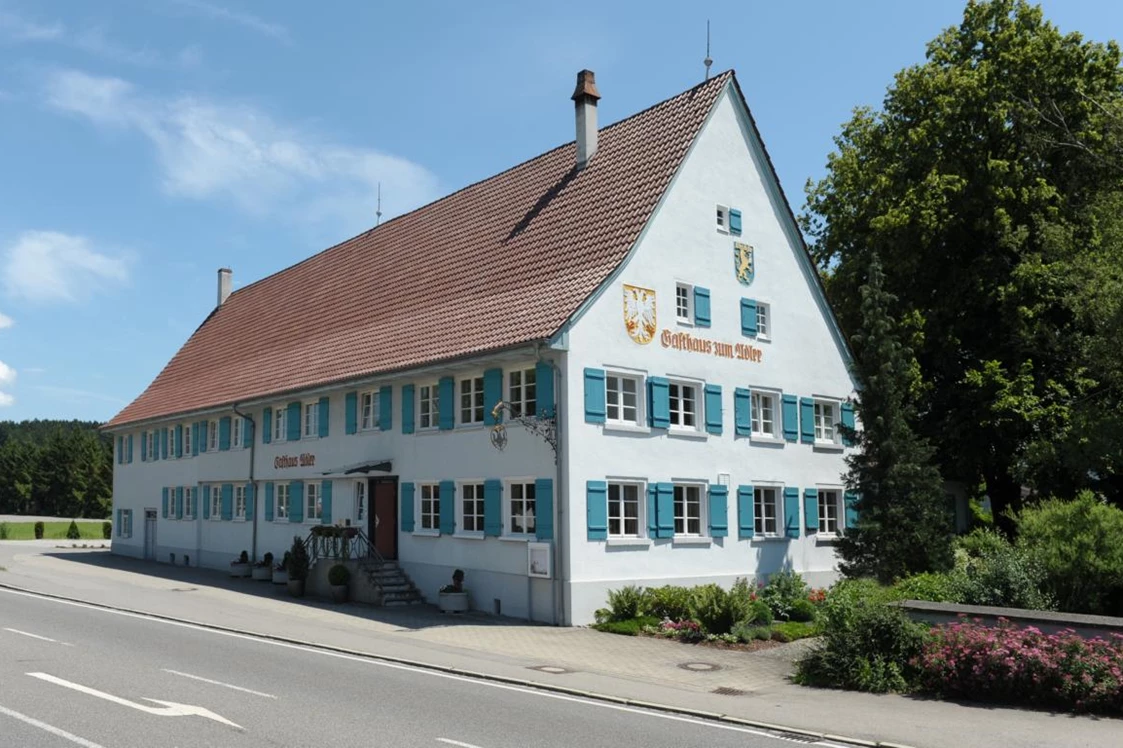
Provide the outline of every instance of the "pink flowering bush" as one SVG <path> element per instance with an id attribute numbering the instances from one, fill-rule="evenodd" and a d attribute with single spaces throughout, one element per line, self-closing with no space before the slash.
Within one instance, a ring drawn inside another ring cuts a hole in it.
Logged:
<path id="1" fill-rule="evenodd" d="M 673 638 L 688 642 L 695 642 L 700 641 L 706 638 L 706 633 L 702 626 L 696 621 L 691 620 L 673 621 L 666 619 L 661 622 L 659 629 L 659 634 L 666 637 Z"/>
<path id="2" fill-rule="evenodd" d="M 1048 635 L 1035 628 L 1017 628 L 1003 618 L 995 629 L 964 619 L 954 624 L 934 627 L 925 642 L 921 654 L 911 662 L 918 673 L 916 683 L 920 690 L 950 697 L 1091 712 L 1123 714 L 1123 635 L 1115 634 L 1109 639 L 1084 639 L 1070 630 Z"/>

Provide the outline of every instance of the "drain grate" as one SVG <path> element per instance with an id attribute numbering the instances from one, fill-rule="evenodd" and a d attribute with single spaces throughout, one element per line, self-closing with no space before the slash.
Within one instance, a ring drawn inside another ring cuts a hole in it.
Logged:
<path id="1" fill-rule="evenodd" d="M 740 689 L 729 687 L 719 687 L 712 690 L 711 693 L 729 696 L 741 696 L 746 694 L 746 691 Z"/>
<path id="2" fill-rule="evenodd" d="M 795 742 L 803 744 L 814 744 L 820 742 L 818 737 L 789 732 L 779 731 L 771 734 L 775 737 L 792 742 Z"/>

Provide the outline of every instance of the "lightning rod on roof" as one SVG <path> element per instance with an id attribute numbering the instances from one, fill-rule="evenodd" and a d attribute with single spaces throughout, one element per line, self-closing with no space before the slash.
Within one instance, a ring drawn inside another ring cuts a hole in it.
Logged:
<path id="1" fill-rule="evenodd" d="M 380 221 L 382 213 L 381 208 L 381 183 L 379 182 L 377 186 L 377 196 L 376 219 L 376 227 L 380 225 Z"/>
<path id="2" fill-rule="evenodd" d="M 707 18 L 707 23 L 706 56 L 704 60 L 705 70 L 705 80 L 708 80 L 710 76 L 710 71 L 713 61 L 710 54 L 710 22 Z"/>

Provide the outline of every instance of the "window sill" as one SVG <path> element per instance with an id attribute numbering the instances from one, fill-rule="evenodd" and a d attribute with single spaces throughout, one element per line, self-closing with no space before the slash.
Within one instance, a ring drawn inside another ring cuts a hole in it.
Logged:
<path id="1" fill-rule="evenodd" d="M 709 438 L 709 434 L 704 431 L 687 428 L 673 426 L 667 429 L 668 436 L 684 438 L 688 439 L 705 440 Z"/>
<path id="2" fill-rule="evenodd" d="M 750 438 L 750 443 L 774 445 L 783 445 L 787 442 L 781 437 L 761 435 L 752 435 Z"/>
<path id="3" fill-rule="evenodd" d="M 535 535 L 503 535 L 498 538 L 502 542 L 522 543 L 526 543 L 535 539 Z"/>
<path id="4" fill-rule="evenodd" d="M 290 524 L 289 517 L 276 517 L 272 522 L 279 524 Z"/>
<path id="5" fill-rule="evenodd" d="M 485 536 L 483 532 L 475 533 L 459 532 L 453 534 L 453 537 L 461 539 L 482 541 L 485 540 Z"/>
<path id="6" fill-rule="evenodd" d="M 484 429 L 486 428 L 491 428 L 482 422 L 475 422 L 471 423 L 458 423 L 453 430 L 460 431 L 475 431 Z"/>
<path id="7" fill-rule="evenodd" d="M 300 524 L 311 526 L 319 526 L 323 525 L 322 519 L 318 518 L 313 519 L 306 519 Z"/>
<path id="8" fill-rule="evenodd" d="M 712 538 L 706 537 L 674 537 L 672 540 L 672 545 L 676 546 L 680 545 L 685 546 L 710 546 L 712 543 Z"/>
<path id="9" fill-rule="evenodd" d="M 414 537 L 422 537 L 435 538 L 440 537 L 440 533 L 438 529 L 437 531 L 431 530 L 415 530 L 410 534 Z"/>
<path id="10" fill-rule="evenodd" d="M 688 320 L 680 318 L 676 318 L 676 324 L 681 327 L 687 327 L 691 328 L 695 327 L 695 322 L 692 320 Z"/>
<path id="11" fill-rule="evenodd" d="M 416 427 L 414 433 L 416 435 L 431 435 L 441 433 L 441 429 L 436 426 L 431 426 L 427 427 Z"/>
<path id="12" fill-rule="evenodd" d="M 756 342 L 768 343 L 772 342 L 772 338 L 768 335 L 759 335 L 759 333 L 756 337 Z"/>
<path id="13" fill-rule="evenodd" d="M 818 533 L 815 538 L 816 545 L 836 545 L 841 538 L 840 535 L 831 533 L 831 534 Z"/>
<path id="14" fill-rule="evenodd" d="M 626 422 L 618 423 L 606 422 L 603 427 L 603 431 L 608 432 L 633 433 L 640 434 L 650 434 L 652 430 L 650 427 L 627 423 Z"/>
<path id="15" fill-rule="evenodd" d="M 610 547 L 625 547 L 650 548 L 652 544 L 651 540 L 647 538 L 611 537 L 606 540 L 606 545 Z"/>
<path id="16" fill-rule="evenodd" d="M 840 453 L 844 451 L 843 445 L 830 442 L 817 442 L 812 445 L 815 451 Z"/>
<path id="17" fill-rule="evenodd" d="M 753 542 L 780 542 L 790 540 L 786 535 L 754 535 L 754 537 L 750 539 Z"/>

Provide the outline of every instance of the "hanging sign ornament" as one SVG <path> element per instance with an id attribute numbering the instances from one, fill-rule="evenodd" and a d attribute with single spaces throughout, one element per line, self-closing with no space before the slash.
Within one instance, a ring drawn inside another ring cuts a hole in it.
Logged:
<path id="1" fill-rule="evenodd" d="M 746 286 L 751 284 L 755 276 L 754 248 L 746 243 L 734 242 L 734 249 L 735 271 L 738 282 Z"/>
<path id="2" fill-rule="evenodd" d="M 500 451 L 504 450 L 508 440 L 506 428 L 503 422 L 504 414 L 514 423 L 518 423 L 525 428 L 527 432 L 541 438 L 550 446 L 554 453 L 556 464 L 557 458 L 557 420 L 553 414 L 528 416 L 519 414 L 511 403 L 504 401 L 499 401 L 490 412 L 495 423 L 490 432 L 490 440 L 493 446 Z"/>
<path id="3" fill-rule="evenodd" d="M 625 327 L 629 336 L 638 344 L 645 345 L 649 343 L 654 339 L 656 331 L 656 292 L 650 289 L 624 284 L 623 289 L 623 310 Z"/>

